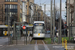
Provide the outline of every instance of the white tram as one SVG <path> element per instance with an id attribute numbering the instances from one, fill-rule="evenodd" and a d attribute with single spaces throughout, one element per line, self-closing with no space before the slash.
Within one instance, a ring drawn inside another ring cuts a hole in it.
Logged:
<path id="1" fill-rule="evenodd" d="M 45 38 L 45 29 L 44 25 L 45 25 L 44 21 L 34 21 L 34 25 L 33 32 L 33 38 Z"/>

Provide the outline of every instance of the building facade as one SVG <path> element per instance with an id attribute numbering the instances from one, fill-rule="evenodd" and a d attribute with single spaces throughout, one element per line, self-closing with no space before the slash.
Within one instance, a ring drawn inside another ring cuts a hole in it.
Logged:
<path id="1" fill-rule="evenodd" d="M 66 0 L 66 4 L 67 16 L 66 15 L 67 19 L 67 33 L 68 31 L 67 35 L 69 36 L 70 30 L 69 31 L 69 26 L 73 26 L 75 25 L 69 23 L 74 23 L 74 0 Z M 69 1 L 70 1 L 70 2 L 69 3 Z"/>
<path id="2" fill-rule="evenodd" d="M 21 1 L 20 0 L 0 0 L 0 5 L 3 5 L 1 6 L 3 9 L 2 9 L 2 15 L 0 17 L 2 20 L 0 20 L 0 24 L 5 24 L 5 25 L 8 25 L 8 17 L 12 17 L 13 15 L 16 15 L 18 23 L 20 21 L 20 17 L 21 15 L 20 14 L 21 14 L 21 11 L 22 9 L 20 7 L 21 6 Z M 2 17 L 1 17 L 2 16 Z M 3 21 L 2 20 L 3 20 Z"/>
<path id="3" fill-rule="evenodd" d="M 22 14 L 22 16 L 21 21 L 24 22 L 31 23 L 31 18 L 33 14 L 34 13 L 30 13 L 33 12 L 31 8 L 33 8 L 34 0 L 22 0 L 22 6 L 25 6 L 21 8 L 23 8 L 22 11 L 23 9 Z"/>

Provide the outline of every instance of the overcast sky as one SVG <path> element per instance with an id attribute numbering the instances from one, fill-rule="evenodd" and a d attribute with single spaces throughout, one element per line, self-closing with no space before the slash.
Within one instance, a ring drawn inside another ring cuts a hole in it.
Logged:
<path id="1" fill-rule="evenodd" d="M 42 4 L 46 4 L 46 13 L 49 17 L 50 15 L 50 11 L 49 13 L 50 7 L 50 3 L 51 5 L 50 1 L 52 0 L 34 0 L 35 3 L 39 5 L 40 5 L 41 2 L 42 9 L 43 10 L 44 10 L 44 6 Z M 67 0 L 62 0 L 62 10 L 65 10 L 63 11 L 62 12 L 62 18 L 66 20 L 65 15 L 66 15 L 65 2 Z M 55 0 L 55 3 L 57 4 L 55 4 L 58 10 L 59 8 L 60 10 L 60 0 Z"/>

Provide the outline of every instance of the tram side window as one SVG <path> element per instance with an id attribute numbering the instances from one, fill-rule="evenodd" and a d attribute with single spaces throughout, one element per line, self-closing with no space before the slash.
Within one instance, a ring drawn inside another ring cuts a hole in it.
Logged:
<path id="1" fill-rule="evenodd" d="M 8 31 L 8 29 L 7 28 L 3 28 L 3 31 Z"/>

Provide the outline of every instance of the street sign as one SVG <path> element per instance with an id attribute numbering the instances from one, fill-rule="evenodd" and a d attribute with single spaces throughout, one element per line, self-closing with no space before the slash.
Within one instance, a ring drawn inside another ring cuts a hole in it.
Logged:
<path id="1" fill-rule="evenodd" d="M 26 26 L 23 26 L 23 29 L 26 29 Z"/>

